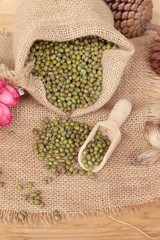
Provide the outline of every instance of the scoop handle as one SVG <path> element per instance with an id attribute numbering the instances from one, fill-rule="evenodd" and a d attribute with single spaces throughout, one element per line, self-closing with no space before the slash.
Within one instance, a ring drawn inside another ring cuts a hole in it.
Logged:
<path id="1" fill-rule="evenodd" d="M 126 99 L 122 99 L 118 101 L 111 112 L 107 121 L 115 122 L 119 129 L 122 124 L 123 124 L 130 114 L 132 110 L 132 104 Z"/>

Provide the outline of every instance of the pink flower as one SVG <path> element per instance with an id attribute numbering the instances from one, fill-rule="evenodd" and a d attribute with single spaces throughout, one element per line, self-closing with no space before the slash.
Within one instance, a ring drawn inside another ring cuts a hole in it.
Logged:
<path id="1" fill-rule="evenodd" d="M 12 113 L 10 109 L 5 105 L 2 103 L 0 103 L 0 126 L 4 126 L 9 125 L 12 120 Z"/>
<path id="2" fill-rule="evenodd" d="M 15 88 L 8 84 L 7 85 L 3 79 L 0 79 L 0 102 L 4 104 L 9 107 L 13 107 L 18 105 L 19 101 L 20 94 L 18 92 Z"/>
<path id="3" fill-rule="evenodd" d="M 0 88 L 2 88 L 6 86 L 6 82 L 4 81 L 5 80 L 0 78 Z"/>
<path id="4" fill-rule="evenodd" d="M 0 126 L 4 126 L 9 125 L 9 124 L 12 120 L 12 113 L 10 109 L 7 107 L 13 107 L 18 105 L 19 101 L 20 94 L 19 93 L 15 88 L 10 85 L 6 83 L 4 79 L 0 78 Z"/>

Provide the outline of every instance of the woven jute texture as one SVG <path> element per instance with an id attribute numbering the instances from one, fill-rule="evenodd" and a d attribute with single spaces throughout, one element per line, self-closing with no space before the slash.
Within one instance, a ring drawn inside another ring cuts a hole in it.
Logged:
<path id="1" fill-rule="evenodd" d="M 65 176 L 54 177 L 54 181 L 50 185 L 42 186 L 39 180 L 51 175 L 43 169 L 43 163 L 38 161 L 32 152 L 32 146 L 34 142 L 32 129 L 40 127 L 40 123 L 44 117 L 55 118 L 53 112 L 44 108 L 28 95 L 23 97 L 19 106 L 13 110 L 14 120 L 10 127 L 0 128 L 0 166 L 2 169 L 2 179 L 6 182 L 6 186 L 0 190 L 0 221 L 5 222 L 13 222 L 18 221 L 17 216 L 17 212 L 25 209 L 28 213 L 26 220 L 29 223 L 37 223 L 41 221 L 48 223 L 52 223 L 51 213 L 53 209 L 57 209 L 62 213 L 63 217 L 76 216 L 95 213 L 112 213 L 117 211 L 130 210 L 141 206 L 150 204 L 160 199 L 160 165 L 158 161 L 155 165 L 144 167 L 131 166 L 131 163 L 134 159 L 139 151 L 145 149 L 148 145 L 144 137 L 143 132 L 144 125 L 148 114 L 154 116 L 147 92 L 155 83 L 158 87 L 160 80 L 151 70 L 148 61 L 150 47 L 153 37 L 148 34 L 132 41 L 137 49 L 135 54 L 127 68 L 117 91 L 106 106 L 94 113 L 82 116 L 74 119 L 82 122 L 86 122 L 92 126 L 98 121 L 107 119 L 110 112 L 117 100 L 124 98 L 129 99 L 133 105 L 133 112 L 121 129 L 122 133 L 122 141 L 115 151 L 106 165 L 98 174 L 96 180 L 90 180 L 86 177 L 72 176 Z M 21 199 L 21 193 L 15 189 L 18 182 L 25 183 L 29 181 L 33 181 L 37 189 L 42 190 L 42 194 L 46 207 L 42 210 L 36 207 L 29 205 Z M 3 50 L 0 51 L 0 63 L 6 60 L 6 52 L 9 48 L 10 40 L 5 40 Z M 8 135 L 9 131 L 14 131 L 16 135 L 12 136 Z M 14 63 L 8 62 L 10 67 Z M 0 43 L 3 36 L 0 34 Z"/>
<path id="2" fill-rule="evenodd" d="M 103 79 L 102 83 L 103 89 L 101 94 L 97 101 L 91 107 L 76 110 L 72 113 L 72 117 L 78 116 L 92 112 L 102 107 L 110 99 L 117 88 L 125 68 L 134 51 L 133 45 L 122 35 L 114 28 L 113 17 L 108 6 L 104 2 L 103 0 L 92 0 L 60 0 L 48 0 L 44 1 L 38 0 L 26 0 L 22 2 L 16 16 L 14 35 L 14 43 L 13 45 L 15 66 L 18 71 L 23 68 L 30 48 L 37 39 L 56 41 L 66 41 L 75 39 L 81 37 L 92 35 L 101 37 L 118 45 L 119 49 L 107 51 L 104 51 L 102 60 L 103 72 Z M 64 115 L 59 109 L 49 103 L 47 99 L 43 83 L 26 75 L 25 78 L 20 77 L 18 84 L 29 92 L 37 101 L 50 109 L 54 112 Z"/>
<path id="3" fill-rule="evenodd" d="M 5 31 L 0 31 L 0 64 L 2 63 L 8 67 L 9 69 L 13 69 L 14 68 L 13 55 L 13 43 L 12 45 L 13 39 L 12 34 L 4 30 Z"/>

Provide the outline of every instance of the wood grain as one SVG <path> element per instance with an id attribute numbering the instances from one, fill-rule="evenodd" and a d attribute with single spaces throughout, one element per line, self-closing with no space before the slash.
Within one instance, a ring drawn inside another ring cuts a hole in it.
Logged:
<path id="1" fill-rule="evenodd" d="M 74 220 L 67 221 L 53 226 L 29 227 L 20 225 L 0 225 L 0 240 L 62 240 L 102 240 L 143 240 L 148 239 L 135 230 L 127 226 L 119 224 L 105 216 L 97 216 L 95 217 L 87 217 Z M 157 204 L 157 206 L 149 207 L 145 210 L 142 210 L 136 213 L 128 214 L 121 216 L 117 216 L 117 219 L 130 223 L 141 229 L 153 237 L 159 237 L 156 239 L 160 239 L 160 208 Z M 15 12 L 21 0 L 0 0 L 0 29 L 5 28 L 12 31 L 12 24 Z M 160 0 L 153 0 L 154 6 L 154 22 L 160 24 Z"/>

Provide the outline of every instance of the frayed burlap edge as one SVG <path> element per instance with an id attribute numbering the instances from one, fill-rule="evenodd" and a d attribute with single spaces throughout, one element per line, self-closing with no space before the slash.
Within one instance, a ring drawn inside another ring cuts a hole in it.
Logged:
<path id="1" fill-rule="evenodd" d="M 68 213 L 65 213 L 61 212 L 62 221 L 61 219 L 62 223 L 70 220 L 83 219 L 89 217 L 93 217 L 97 216 L 102 217 L 109 217 L 109 215 L 113 216 L 114 215 L 120 216 L 121 215 L 135 213 L 144 211 L 150 207 L 159 206 L 160 204 L 160 198 L 156 199 L 152 201 L 140 204 L 128 206 L 116 207 L 109 208 L 103 209 L 97 209 L 97 211 L 91 212 Z M 32 226 L 48 225 L 54 225 L 58 223 L 53 218 L 53 214 L 44 212 L 45 213 L 31 213 L 29 211 L 26 215 L 25 219 L 23 221 L 18 218 L 18 213 L 20 212 L 9 210 L 0 210 L 0 224 L 18 224 Z"/>
<path id="2" fill-rule="evenodd" d="M 155 74 L 151 68 L 149 72 L 148 73 L 148 74 L 152 80 L 151 81 L 149 89 L 146 90 L 145 96 L 147 100 L 149 103 L 148 109 L 147 110 L 147 114 L 148 120 L 153 121 L 157 123 L 159 123 L 160 121 L 160 75 L 159 77 L 156 73 Z M 150 45 L 150 47 L 152 47 L 154 43 L 154 36 L 157 34 L 153 33 L 153 40 Z M 150 64 L 149 62 L 150 56 L 150 52 L 148 52 L 148 64 Z M 145 82 L 145 79 L 144 80 Z"/>
<path id="3" fill-rule="evenodd" d="M 151 73 L 150 74 L 152 78 L 151 84 L 151 88 L 147 91 L 147 94 L 146 92 L 148 98 L 150 102 L 149 108 L 148 111 L 148 119 L 151 121 L 155 121 L 153 122 L 159 123 L 160 121 L 160 77 L 156 76 Z"/>

